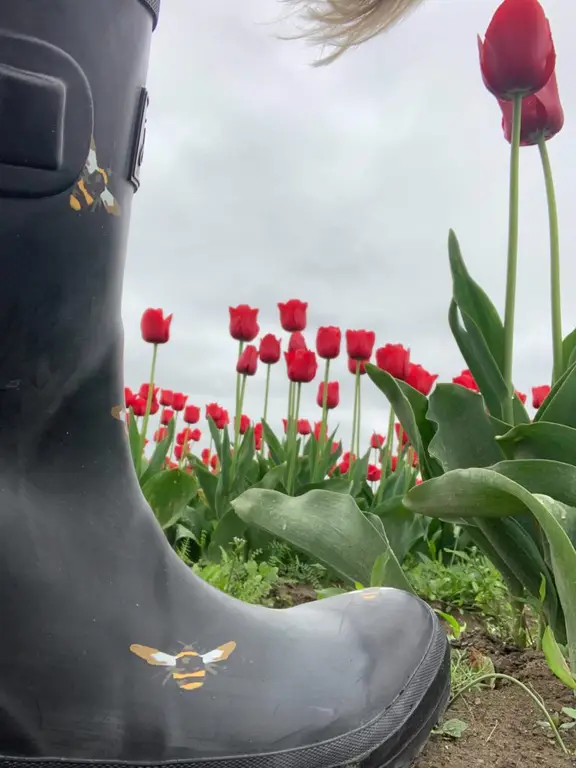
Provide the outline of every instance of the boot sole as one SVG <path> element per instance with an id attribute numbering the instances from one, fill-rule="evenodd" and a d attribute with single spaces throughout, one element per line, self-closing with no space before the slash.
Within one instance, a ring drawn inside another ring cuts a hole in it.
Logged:
<path id="1" fill-rule="evenodd" d="M 440 721 L 448 702 L 450 687 L 450 648 L 445 634 L 436 619 L 435 631 L 423 660 L 405 687 L 387 708 L 370 722 L 353 731 L 333 739 L 305 747 L 277 752 L 156 762 L 38 757 L 29 758 L 0 756 L 0 768 L 205 768 L 209 766 L 226 768 L 409 768 L 425 746 L 431 730 Z"/>

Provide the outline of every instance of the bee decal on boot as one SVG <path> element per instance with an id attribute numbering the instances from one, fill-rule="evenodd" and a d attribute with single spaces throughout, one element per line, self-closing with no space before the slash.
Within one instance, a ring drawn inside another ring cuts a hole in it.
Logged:
<path id="1" fill-rule="evenodd" d="M 120 206 L 108 187 L 110 173 L 99 166 L 94 139 L 92 136 L 88 157 L 81 175 L 77 181 L 69 198 L 70 207 L 77 212 L 84 210 L 95 210 L 102 205 L 107 213 L 118 217 L 121 212 Z"/>
<path id="2" fill-rule="evenodd" d="M 207 653 L 201 654 L 188 647 L 177 654 L 172 655 L 144 645 L 134 644 L 130 646 L 130 651 L 140 658 L 145 660 L 151 665 L 171 668 L 167 679 L 172 678 L 182 690 L 190 691 L 200 688 L 204 685 L 207 672 L 214 673 L 213 665 L 227 659 L 236 648 L 236 642 L 230 641 Z"/>

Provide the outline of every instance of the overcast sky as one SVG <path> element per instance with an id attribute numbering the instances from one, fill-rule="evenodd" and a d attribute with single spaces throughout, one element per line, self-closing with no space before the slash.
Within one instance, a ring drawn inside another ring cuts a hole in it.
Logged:
<path id="1" fill-rule="evenodd" d="M 446 322 L 451 290 L 446 246 L 449 227 L 456 230 L 470 270 L 503 313 L 506 245 L 509 146 L 501 135 L 499 106 L 481 84 L 475 35 L 483 33 L 498 3 L 493 0 L 430 0 L 403 24 L 322 69 L 309 66 L 319 52 L 302 42 L 278 40 L 296 29 L 278 0 L 165 0 L 154 38 L 148 85 L 151 97 L 142 185 L 134 201 L 123 305 L 126 383 L 135 388 L 148 377 L 151 348 L 140 340 L 139 319 L 148 305 L 174 312 L 172 340 L 160 350 L 157 383 L 189 394 L 191 404 L 217 401 L 233 411 L 236 344 L 228 335 L 228 306 L 246 303 L 260 308 L 261 331 L 281 334 L 276 303 L 295 297 L 309 302 L 308 344 L 313 345 L 318 325 L 374 329 L 378 345 L 400 341 L 412 349 L 412 359 L 448 381 L 465 367 Z M 523 391 L 549 380 L 551 361 L 548 276 L 548 234 L 545 195 L 537 148 L 521 150 L 521 222 L 515 370 L 516 386 Z M 576 5 L 562 0 L 544 0 L 556 42 L 558 81 L 566 115 L 565 129 L 549 145 L 558 193 L 563 263 L 564 333 L 576 326 L 574 189 L 576 182 L 576 65 Z M 388 405 L 366 376 L 363 380 L 363 434 L 366 441 L 373 429 L 385 432 Z M 329 420 L 350 440 L 353 382 L 344 356 L 334 365 L 334 377 L 341 381 L 342 403 Z M 273 369 L 270 421 L 278 429 L 288 401 L 284 362 Z M 262 413 L 264 371 L 248 382 L 245 412 L 256 420 Z M 316 383 L 304 386 L 302 417 L 317 418 Z"/>

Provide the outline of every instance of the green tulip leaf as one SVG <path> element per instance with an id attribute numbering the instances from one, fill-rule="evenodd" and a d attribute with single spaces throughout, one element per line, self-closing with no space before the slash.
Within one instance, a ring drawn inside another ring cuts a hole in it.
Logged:
<path id="1" fill-rule="evenodd" d="M 373 383 L 384 393 L 408 437 L 411 443 L 417 451 L 423 476 L 427 478 L 441 474 L 441 468 L 434 459 L 430 459 L 427 452 L 428 446 L 434 435 L 434 427 L 426 418 L 428 407 L 428 399 L 418 391 L 403 382 L 397 380 L 386 372 L 370 364 L 366 364 L 366 370 Z"/>
<path id="2" fill-rule="evenodd" d="M 511 461 L 503 461 L 491 467 L 491 469 L 507 477 L 525 488 L 530 492 L 546 495 L 568 506 L 576 507 L 576 467 L 565 463 L 543 459 L 518 459 Z"/>
<path id="3" fill-rule="evenodd" d="M 576 466 L 576 429 L 561 424 L 540 421 L 517 426 L 504 435 L 496 438 L 506 458 L 511 459 L 546 459 Z"/>
<path id="4" fill-rule="evenodd" d="M 374 563 L 379 556 L 391 549 L 385 538 L 362 513 L 351 496 L 328 491 L 316 490 L 299 497 L 292 497 L 273 491 L 249 489 L 231 503 L 240 518 L 250 525 L 256 525 L 272 535 L 282 539 L 335 571 L 350 584 L 359 581 L 365 584 L 369 583 Z M 392 552 L 386 572 L 386 585 L 410 591 L 409 583 Z"/>
<path id="5" fill-rule="evenodd" d="M 404 507 L 403 502 L 403 495 L 397 495 L 387 500 L 370 511 L 382 521 L 388 541 L 398 561 L 402 563 L 414 546 L 423 539 L 427 525 L 423 517 Z"/>
<path id="6" fill-rule="evenodd" d="M 262 420 L 263 432 L 263 440 L 268 447 L 273 461 L 277 465 L 282 464 L 286 461 L 286 457 L 284 448 L 273 431 L 265 420 Z"/>
<path id="7" fill-rule="evenodd" d="M 576 428 L 576 366 L 572 366 L 560 379 L 556 384 L 538 410 L 533 421 L 538 421 L 561 424 L 569 427 Z"/>
<path id="8" fill-rule="evenodd" d="M 490 469 L 473 468 L 449 472 L 442 477 L 433 479 L 411 489 L 404 501 L 405 507 L 429 516 L 483 518 L 510 517 L 523 514 L 527 511 L 532 513 L 545 533 L 548 541 L 556 588 L 565 617 L 566 633 L 573 672 L 576 664 L 576 551 L 562 524 L 569 511 L 566 507 L 548 496 L 531 493 L 514 481 Z M 541 592 L 538 585 L 536 596 Z"/>
<path id="9" fill-rule="evenodd" d="M 453 297 L 465 320 L 467 318 L 471 319 L 484 339 L 488 348 L 500 371 L 504 369 L 504 329 L 502 321 L 495 307 L 485 292 L 471 277 L 466 267 L 456 235 L 453 230 L 450 229 L 448 242 L 449 258 L 453 284 Z"/>
<path id="10" fill-rule="evenodd" d="M 457 384 L 438 384 L 430 397 L 428 418 L 437 424 L 436 433 L 429 447 L 430 454 L 437 459 L 445 471 L 462 468 L 490 466 L 502 460 L 504 456 L 495 439 L 495 431 L 494 426 L 485 410 L 484 401 L 479 394 Z"/>
<path id="11" fill-rule="evenodd" d="M 564 339 L 562 344 L 563 368 L 563 372 L 567 371 L 576 360 L 576 327 Z"/>
<path id="12" fill-rule="evenodd" d="M 486 341 L 471 317 L 457 307 L 456 302 L 452 299 L 449 311 L 449 324 L 453 335 L 473 377 L 478 384 L 491 415 L 501 418 L 503 411 L 503 404 L 507 397 L 507 390 L 505 382 L 500 370 L 494 359 Z M 466 327 L 461 324 L 459 314 L 465 321 Z"/>
<path id="13" fill-rule="evenodd" d="M 570 669 L 564 656 L 557 642 L 551 627 L 547 625 L 542 638 L 542 650 L 550 669 L 557 678 L 565 685 L 576 692 L 576 678 L 571 674 Z"/>
<path id="14" fill-rule="evenodd" d="M 196 481 L 193 476 L 180 470 L 171 470 L 155 474 L 149 479 L 142 488 L 142 492 L 152 509 L 163 530 L 167 529 L 179 520 L 185 512 L 189 502 L 196 492 Z"/>
<path id="15" fill-rule="evenodd" d="M 168 451 L 174 438 L 175 424 L 175 420 L 171 418 L 167 430 L 167 436 L 157 444 L 150 461 L 146 469 L 143 473 L 140 479 L 141 487 L 155 474 L 161 470 L 165 463 Z"/>

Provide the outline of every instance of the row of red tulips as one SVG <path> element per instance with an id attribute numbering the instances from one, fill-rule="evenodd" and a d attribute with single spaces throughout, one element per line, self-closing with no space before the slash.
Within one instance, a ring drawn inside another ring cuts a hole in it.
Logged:
<path id="1" fill-rule="evenodd" d="M 322 412 L 322 419 L 312 424 L 298 413 L 299 399 L 291 395 L 288 406 L 288 417 L 283 419 L 284 431 L 290 437 L 314 435 L 315 439 L 324 443 L 328 435 L 327 414 L 340 405 L 340 382 L 329 380 L 330 362 L 341 355 L 342 331 L 336 326 L 320 327 L 316 334 L 315 351 L 308 348 L 303 332 L 306 328 L 308 304 L 297 299 L 278 304 L 281 328 L 290 334 L 285 358 L 287 376 L 291 387 L 311 382 L 317 374 L 319 357 L 325 361 L 324 380 L 319 383 L 316 401 Z M 271 367 L 279 362 L 282 355 L 281 340 L 271 333 L 262 336 L 258 347 L 252 344 L 260 331 L 257 308 L 241 305 L 229 308 L 229 333 L 239 344 L 237 361 L 236 414 L 234 420 L 234 451 L 238 446 L 238 438 L 253 426 L 256 451 L 263 451 L 263 423 L 267 416 Z M 146 445 L 148 418 L 160 412 L 160 425 L 154 434 L 154 441 L 159 442 L 166 438 L 168 425 L 181 414 L 185 425 L 175 436 L 173 451 L 176 462 L 168 457 L 168 466 L 180 466 L 190 451 L 190 444 L 200 442 L 203 432 L 196 426 L 201 420 L 201 407 L 188 403 L 188 395 L 157 387 L 154 382 L 158 346 L 168 343 L 170 336 L 172 315 L 165 316 L 163 310 L 150 308 L 144 312 L 141 321 L 142 340 L 154 345 L 153 366 L 150 382 L 142 384 L 137 392 L 125 388 L 125 405 L 141 422 L 142 445 Z M 343 454 L 337 467 L 341 474 L 346 474 L 361 451 L 359 435 L 360 425 L 360 379 L 373 355 L 377 366 L 425 395 L 429 394 L 438 376 L 410 360 L 410 350 L 401 344 L 387 344 L 374 350 L 376 339 L 374 331 L 360 330 L 346 330 L 345 337 L 348 369 L 356 378 L 352 448 Z M 395 428 L 397 445 L 408 452 L 407 438 L 398 423 L 394 424 L 392 411 L 389 426 L 390 439 L 374 431 L 370 445 L 376 452 L 376 462 L 368 466 L 368 479 L 373 482 L 380 479 L 383 465 L 393 470 L 397 462 L 394 452 L 393 428 Z M 242 412 L 246 379 L 256 374 L 259 363 L 266 366 L 266 387 L 262 419 L 253 420 Z M 221 431 L 230 425 L 230 413 L 216 402 L 205 405 L 205 414 Z M 464 370 L 451 381 L 478 392 L 478 386 L 469 370 Z M 549 391 L 549 386 L 543 385 L 532 389 L 532 404 L 537 409 Z M 211 454 L 211 445 L 201 452 L 203 462 L 217 471 L 217 458 Z M 417 467 L 417 455 L 411 450 L 410 461 Z M 517 393 L 522 402 L 526 402 L 526 394 Z"/>

